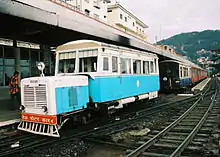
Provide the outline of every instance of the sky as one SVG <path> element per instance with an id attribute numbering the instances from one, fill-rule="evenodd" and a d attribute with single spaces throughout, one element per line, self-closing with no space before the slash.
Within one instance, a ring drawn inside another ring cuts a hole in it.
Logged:
<path id="1" fill-rule="evenodd" d="M 220 0 L 120 0 L 119 3 L 124 7 L 135 15 L 150 27 L 145 30 L 148 37 L 149 42 L 155 43 L 157 35 L 157 42 L 161 39 L 165 39 L 177 34 L 184 32 L 199 31 L 210 29 L 215 29 L 213 30 L 220 29 Z"/>

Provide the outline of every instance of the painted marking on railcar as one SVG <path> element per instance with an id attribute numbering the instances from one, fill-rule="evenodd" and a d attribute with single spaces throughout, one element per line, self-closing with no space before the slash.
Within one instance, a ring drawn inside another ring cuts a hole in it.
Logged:
<path id="1" fill-rule="evenodd" d="M 46 124 L 53 125 L 57 124 L 57 117 L 55 116 L 39 115 L 34 114 L 30 114 L 22 113 L 21 119 L 24 121 L 36 123 Z"/>

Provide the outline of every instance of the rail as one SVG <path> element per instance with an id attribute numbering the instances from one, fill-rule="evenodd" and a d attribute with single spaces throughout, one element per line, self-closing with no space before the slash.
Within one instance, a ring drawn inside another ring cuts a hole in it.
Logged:
<path id="1" fill-rule="evenodd" d="M 172 129 L 174 128 L 183 120 L 190 114 L 192 113 L 199 103 L 206 95 L 207 97 L 207 93 L 209 90 L 208 88 L 193 105 L 177 119 L 165 128 L 152 138 L 145 142 L 140 146 L 134 150 L 129 153 L 126 157 L 136 157 L 143 153 L 143 154 L 147 155 L 152 154 L 154 153 L 146 153 L 146 149 L 147 150 L 163 137 L 166 134 Z M 213 97 L 212 95 L 212 100 L 207 110 L 196 126 L 185 139 L 175 150 L 171 155 L 173 157 L 180 155 L 192 140 L 199 130 L 203 124 L 207 117 L 214 104 L 214 100 L 215 100 L 217 94 L 217 90 L 215 90 L 215 93 Z M 167 156 L 164 154 L 163 154 L 163 155 Z"/>

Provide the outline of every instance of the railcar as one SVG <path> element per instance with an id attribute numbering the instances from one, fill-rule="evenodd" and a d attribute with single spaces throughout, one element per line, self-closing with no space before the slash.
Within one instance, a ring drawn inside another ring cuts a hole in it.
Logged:
<path id="1" fill-rule="evenodd" d="M 194 64 L 189 62 L 185 63 L 180 62 L 173 60 L 166 60 L 159 63 L 160 69 L 160 88 L 162 92 L 171 92 L 181 90 L 181 89 L 189 87 L 196 84 L 207 77 L 207 73 L 205 70 Z"/>
<path id="2" fill-rule="evenodd" d="M 206 71 L 203 69 L 199 67 L 192 67 L 191 69 L 192 79 L 192 83 L 195 84 L 199 82 L 207 77 L 207 71 Z"/>
<path id="3" fill-rule="evenodd" d="M 181 89 L 181 88 L 185 88 L 191 85 L 192 81 L 190 73 L 190 66 L 187 64 L 172 60 L 166 60 L 159 63 L 160 69 L 160 88 L 162 92 L 171 91 L 175 91 Z"/>
<path id="4" fill-rule="evenodd" d="M 157 55 L 149 53 L 126 48 L 90 40 L 81 40 L 72 42 L 59 46 L 56 50 L 56 65 L 55 76 L 47 77 L 35 77 L 23 79 L 21 82 L 21 98 L 22 102 L 21 111 L 22 109 L 21 120 L 18 129 L 25 131 L 43 135 L 58 137 L 60 136 L 58 131 L 66 121 L 74 119 L 80 116 L 82 121 L 91 116 L 91 110 L 101 111 L 106 114 L 112 113 L 118 109 L 123 108 L 125 104 L 144 99 L 153 99 L 157 97 L 160 86 L 158 58 Z"/>

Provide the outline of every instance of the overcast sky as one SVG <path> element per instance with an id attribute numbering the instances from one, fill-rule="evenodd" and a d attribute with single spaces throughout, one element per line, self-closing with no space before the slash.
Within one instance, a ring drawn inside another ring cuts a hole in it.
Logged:
<path id="1" fill-rule="evenodd" d="M 208 29 L 220 29 L 220 0 L 120 0 L 120 4 L 130 11 L 138 17 L 150 27 L 146 31 L 150 42 L 155 42 L 155 38 L 157 35 L 158 40 L 166 38 L 182 32 L 197 31 Z M 161 24 L 161 29 L 159 28 Z"/>

